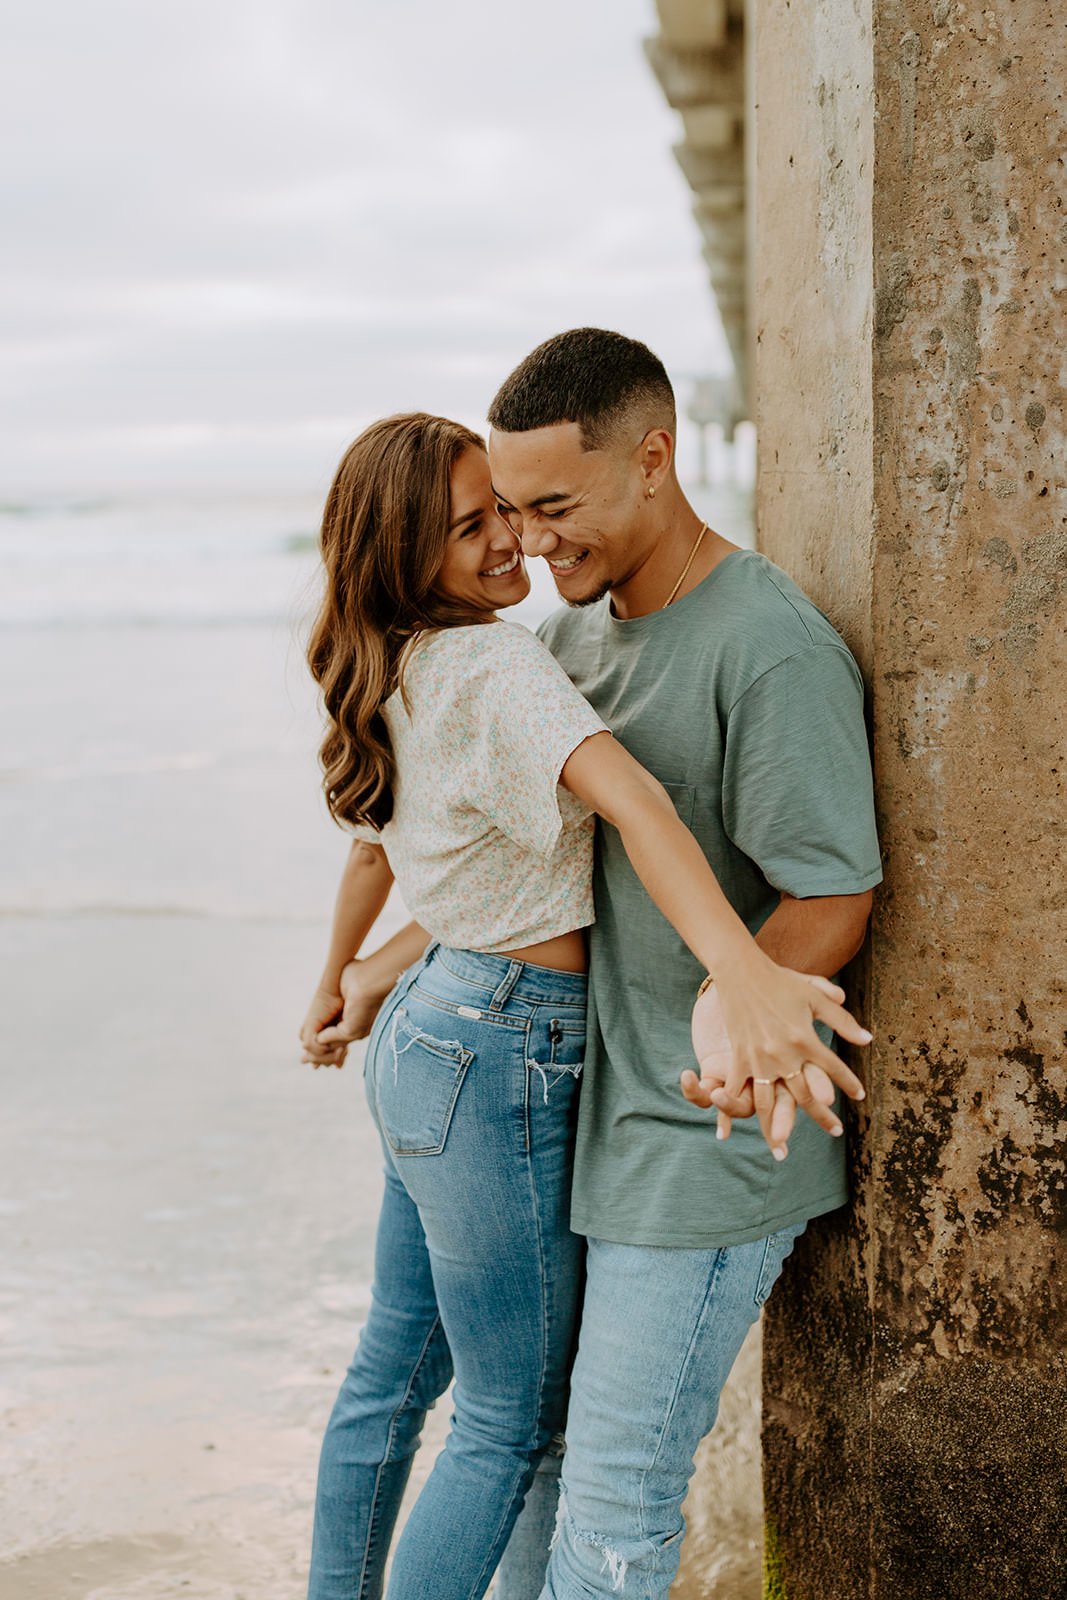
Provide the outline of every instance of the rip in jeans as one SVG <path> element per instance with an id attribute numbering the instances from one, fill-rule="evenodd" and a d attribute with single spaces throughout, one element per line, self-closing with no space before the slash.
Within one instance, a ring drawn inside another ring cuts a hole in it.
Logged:
<path id="1" fill-rule="evenodd" d="M 567 1064 L 554 1059 L 556 1046 L 562 1042 L 564 1035 L 558 1022 L 554 1020 L 550 1026 L 549 1034 L 552 1043 L 553 1059 L 543 1064 L 531 1058 L 526 1059 L 526 1068 L 540 1075 L 542 1082 L 544 1104 L 548 1105 L 549 1089 L 566 1076 L 576 1081 L 581 1076 L 583 1063 Z M 547 1075 L 553 1073 L 551 1084 Z"/>
<path id="2" fill-rule="evenodd" d="M 392 1055 L 394 1084 L 398 1082 L 399 1056 L 415 1045 L 421 1043 L 431 1049 L 451 1055 L 463 1053 L 463 1045 L 458 1041 L 442 1041 L 420 1029 L 408 1019 L 408 1015 L 404 1007 L 398 1007 L 392 1023 L 389 1042 Z M 398 1048 L 397 1041 L 397 1028 L 402 1017 L 411 1036 L 405 1044 Z"/>
<path id="3" fill-rule="evenodd" d="M 598 1550 L 603 1556 L 601 1571 L 607 1573 L 610 1579 L 613 1592 L 621 1592 L 625 1584 L 629 1563 L 603 1539 L 572 1524 L 573 1535 L 576 1540 Z M 561 1486 L 554 1530 L 549 1547 L 550 1551 L 555 1550 L 560 1540 L 569 1513 L 565 1492 Z"/>
<path id="4" fill-rule="evenodd" d="M 548 1106 L 549 1100 L 549 1089 L 566 1077 L 576 1079 L 581 1076 L 582 1066 L 571 1067 L 561 1066 L 554 1062 L 543 1064 L 527 1057 L 526 1062 L 527 1069 L 537 1073 L 541 1077 L 543 1088 L 543 1103 Z M 550 1084 L 548 1076 L 549 1071 L 554 1073 Z"/>

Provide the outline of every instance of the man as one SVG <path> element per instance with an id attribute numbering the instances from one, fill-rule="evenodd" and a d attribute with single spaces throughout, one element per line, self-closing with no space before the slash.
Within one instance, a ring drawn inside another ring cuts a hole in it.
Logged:
<path id="1" fill-rule="evenodd" d="M 666 785 L 733 903 L 768 954 L 786 966 L 830 977 L 860 948 L 880 871 L 859 670 L 830 623 L 781 571 L 708 530 L 681 492 L 674 462 L 675 406 L 667 372 L 647 347 L 615 333 L 583 328 L 557 336 L 536 349 L 503 384 L 490 409 L 490 459 L 499 507 L 530 555 L 546 558 L 565 607 L 542 626 L 543 639 L 619 740 Z M 719 1395 L 740 1346 L 806 1222 L 846 1202 L 845 1174 L 840 1124 L 816 1069 L 743 1088 L 715 1066 L 715 990 L 696 1007 L 693 1038 L 707 1065 L 703 1083 L 678 1077 L 691 1060 L 690 1017 L 705 973 L 643 892 L 614 831 L 598 825 L 595 877 L 596 923 L 590 931 L 589 1029 L 578 1137 L 571 1226 L 588 1238 L 588 1284 L 570 1408 L 557 1532 L 542 1600 L 572 1600 L 593 1595 L 666 1596 L 678 1564 L 684 1499 L 697 1445 L 714 1424 Z M 717 1107 L 720 1143 L 711 1139 L 707 1107 Z M 796 1104 L 811 1112 L 792 1125 Z"/>

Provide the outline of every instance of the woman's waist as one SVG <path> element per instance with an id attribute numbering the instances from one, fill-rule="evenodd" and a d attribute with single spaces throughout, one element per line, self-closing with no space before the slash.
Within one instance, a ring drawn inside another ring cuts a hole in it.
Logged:
<path id="1" fill-rule="evenodd" d="M 529 885 L 513 882 L 509 893 L 506 881 L 482 888 L 457 880 L 450 895 L 447 884 L 424 885 L 412 880 L 394 868 L 398 890 L 412 918 L 429 930 L 434 939 L 445 947 L 502 958 L 528 961 L 531 965 L 584 973 L 588 964 L 584 931 L 593 921 L 595 912 L 591 883 L 557 884 L 555 892 L 547 895 L 531 892 Z"/>
<path id="2" fill-rule="evenodd" d="M 580 975 L 588 974 L 588 953 L 583 928 L 573 928 L 554 936 L 504 949 L 497 949 L 492 953 L 538 967 Z"/>
<path id="3" fill-rule="evenodd" d="M 473 1009 L 500 1010 L 510 999 L 533 1005 L 550 1005 L 566 1011 L 569 1016 L 584 1016 L 587 990 L 586 973 L 542 965 L 507 954 L 489 953 L 435 942 L 428 950 L 417 984 L 442 999 L 467 1004 Z"/>

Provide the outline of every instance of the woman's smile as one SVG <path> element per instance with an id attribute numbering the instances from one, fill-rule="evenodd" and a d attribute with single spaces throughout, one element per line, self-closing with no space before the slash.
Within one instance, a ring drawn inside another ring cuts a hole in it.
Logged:
<path id="1" fill-rule="evenodd" d="M 505 576 L 514 571 L 521 561 L 520 553 L 517 548 L 511 556 L 496 566 L 483 570 L 479 576 L 490 578 Z"/>
<path id="2" fill-rule="evenodd" d="M 435 581 L 436 593 L 470 610 L 477 617 L 489 617 L 498 610 L 518 603 L 529 593 L 530 583 L 519 539 L 499 516 L 489 474 L 488 461 L 484 449 L 472 447 L 463 451 L 450 470 L 450 529 L 442 563 Z"/>

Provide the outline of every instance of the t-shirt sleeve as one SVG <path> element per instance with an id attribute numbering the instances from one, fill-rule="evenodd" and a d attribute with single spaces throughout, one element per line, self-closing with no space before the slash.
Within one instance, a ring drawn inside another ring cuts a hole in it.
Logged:
<path id="1" fill-rule="evenodd" d="M 468 681 L 467 711 L 471 722 L 469 799 L 490 822 L 522 847 L 544 856 L 552 853 L 563 826 L 559 775 L 568 758 L 586 738 L 608 730 L 544 645 L 519 625 L 498 624 L 484 630 L 492 635 Z M 575 796 L 563 794 L 568 822 L 589 814 Z"/>
<path id="2" fill-rule="evenodd" d="M 358 823 L 347 824 L 346 830 L 353 841 L 373 845 L 381 846 L 383 842 L 380 831 L 370 824 Z"/>
<path id="3" fill-rule="evenodd" d="M 863 686 L 857 665 L 845 647 L 814 644 L 773 666 L 748 687 L 728 712 L 723 783 L 723 820 L 728 837 L 758 865 L 773 888 L 796 897 L 860 893 L 880 882 L 882 874 L 874 811 L 872 775 L 863 710 Z"/>

